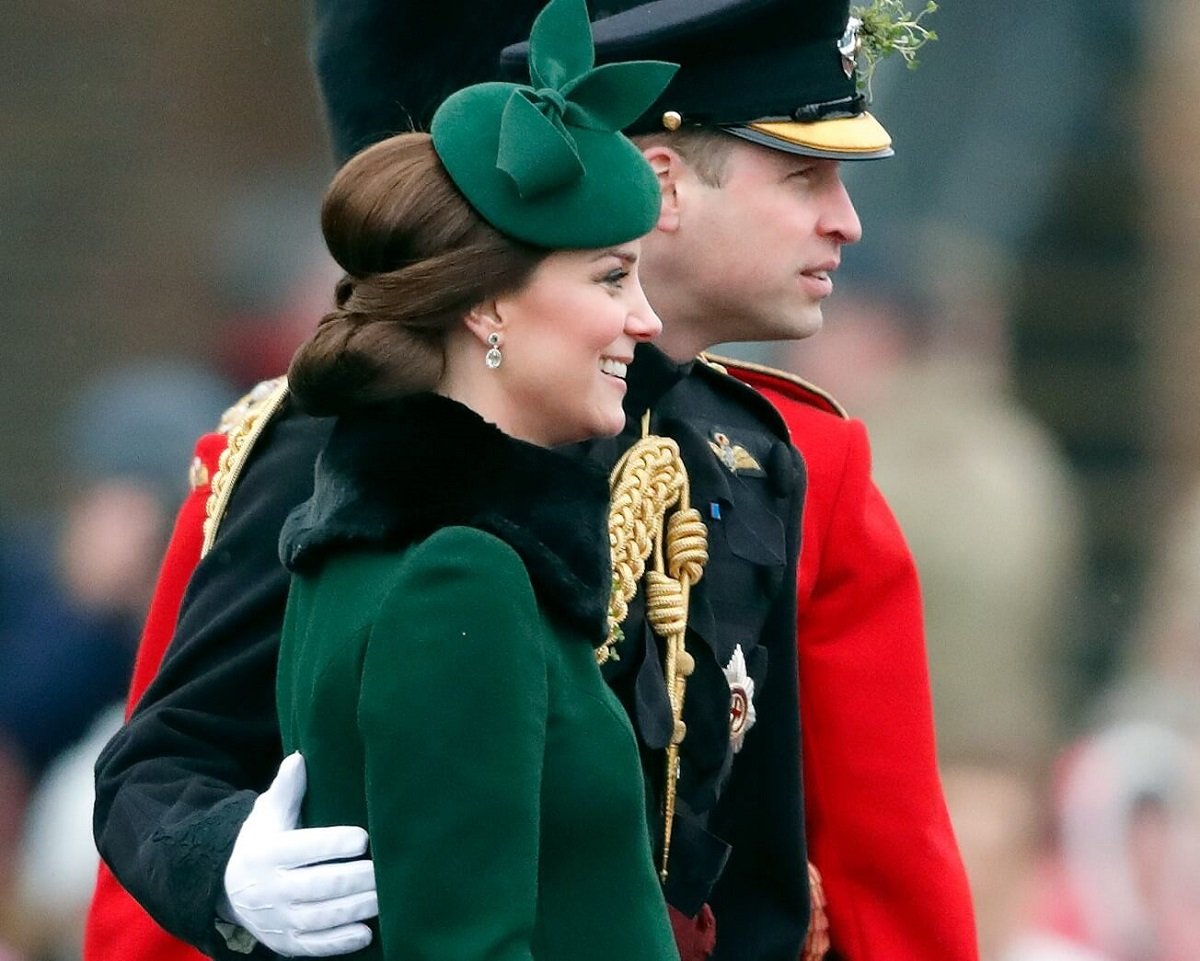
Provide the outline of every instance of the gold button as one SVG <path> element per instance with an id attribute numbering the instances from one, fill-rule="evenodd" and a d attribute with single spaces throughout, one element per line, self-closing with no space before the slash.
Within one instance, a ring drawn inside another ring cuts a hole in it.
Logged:
<path id="1" fill-rule="evenodd" d="M 669 110 L 664 113 L 662 117 L 662 124 L 665 129 L 672 131 L 678 130 L 682 123 L 682 117 L 680 113 L 673 110 Z"/>

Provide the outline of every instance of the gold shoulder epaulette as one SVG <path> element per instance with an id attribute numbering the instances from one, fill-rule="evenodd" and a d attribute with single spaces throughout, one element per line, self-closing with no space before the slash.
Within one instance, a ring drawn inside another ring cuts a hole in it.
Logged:
<path id="1" fill-rule="evenodd" d="M 272 417 L 278 410 L 287 394 L 288 388 L 286 376 L 259 383 L 223 414 L 217 429 L 229 439 L 218 460 L 216 471 L 211 480 L 210 494 L 206 503 L 201 557 L 207 554 L 214 542 L 219 525 L 225 513 L 236 481 L 255 443 Z"/>
<path id="2" fill-rule="evenodd" d="M 811 399 L 820 401 L 833 412 L 844 418 L 848 418 L 849 414 L 841 404 L 826 391 L 791 372 L 744 360 L 704 353 L 698 356 L 705 364 L 723 373 L 729 373 L 729 368 L 743 369 L 749 372 L 769 376 L 799 389 Z"/>

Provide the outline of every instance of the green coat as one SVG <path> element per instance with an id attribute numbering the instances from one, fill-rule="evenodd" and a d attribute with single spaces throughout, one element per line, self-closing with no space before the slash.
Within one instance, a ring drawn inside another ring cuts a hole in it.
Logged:
<path id="1" fill-rule="evenodd" d="M 602 538 L 604 479 L 563 455 L 514 442 L 461 407 L 439 398 L 420 398 L 364 421 L 340 423 L 318 467 L 316 492 L 285 527 L 283 551 L 295 571 L 280 650 L 278 701 L 285 750 L 303 752 L 309 769 L 304 824 L 358 824 L 370 833 L 380 904 L 379 929 L 367 956 L 408 961 L 669 961 L 677 956 L 651 859 L 637 746 L 627 717 L 596 667 L 593 644 L 599 641 L 602 607 L 578 592 L 608 594 Z M 446 474 L 450 447 L 471 451 L 471 470 Z M 382 450 L 406 450 L 391 476 Z"/>

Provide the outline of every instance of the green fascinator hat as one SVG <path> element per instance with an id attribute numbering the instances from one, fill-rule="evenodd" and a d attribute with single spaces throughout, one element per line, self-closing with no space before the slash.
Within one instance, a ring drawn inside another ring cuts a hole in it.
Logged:
<path id="1" fill-rule="evenodd" d="M 655 61 L 613 63 L 595 67 L 591 28 L 584 0 L 551 0 L 533 24 L 529 45 L 530 86 L 495 82 L 470 86 L 451 95 L 436 112 L 431 123 L 432 145 L 449 175 L 477 212 L 489 223 L 507 236 L 544 248 L 597 248 L 625 242 L 650 232 L 657 220 L 661 202 L 657 178 L 637 147 L 619 131 L 640 116 L 664 90 L 678 66 Z"/>

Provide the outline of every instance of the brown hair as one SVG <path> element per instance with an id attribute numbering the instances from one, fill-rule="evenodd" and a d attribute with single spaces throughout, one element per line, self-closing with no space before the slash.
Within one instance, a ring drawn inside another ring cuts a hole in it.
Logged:
<path id="1" fill-rule="evenodd" d="M 333 415 L 410 393 L 432 389 L 443 374 L 445 336 L 476 304 L 520 288 L 547 253 L 505 237 L 481 219 L 452 183 L 433 150 L 428 134 L 412 133 L 392 137 L 359 153 L 340 169 L 326 193 L 321 212 L 322 229 L 330 254 L 347 273 L 336 287 L 336 308 L 322 318 L 316 332 L 295 354 L 288 373 L 291 390 L 304 411 L 317 415 Z"/>
<path id="2" fill-rule="evenodd" d="M 644 150 L 652 146 L 665 146 L 677 152 L 695 172 L 700 181 L 708 186 L 719 188 L 735 141 L 734 136 L 718 129 L 699 127 L 684 127 L 674 131 L 663 130 L 636 136 L 632 139 L 640 149 Z"/>

